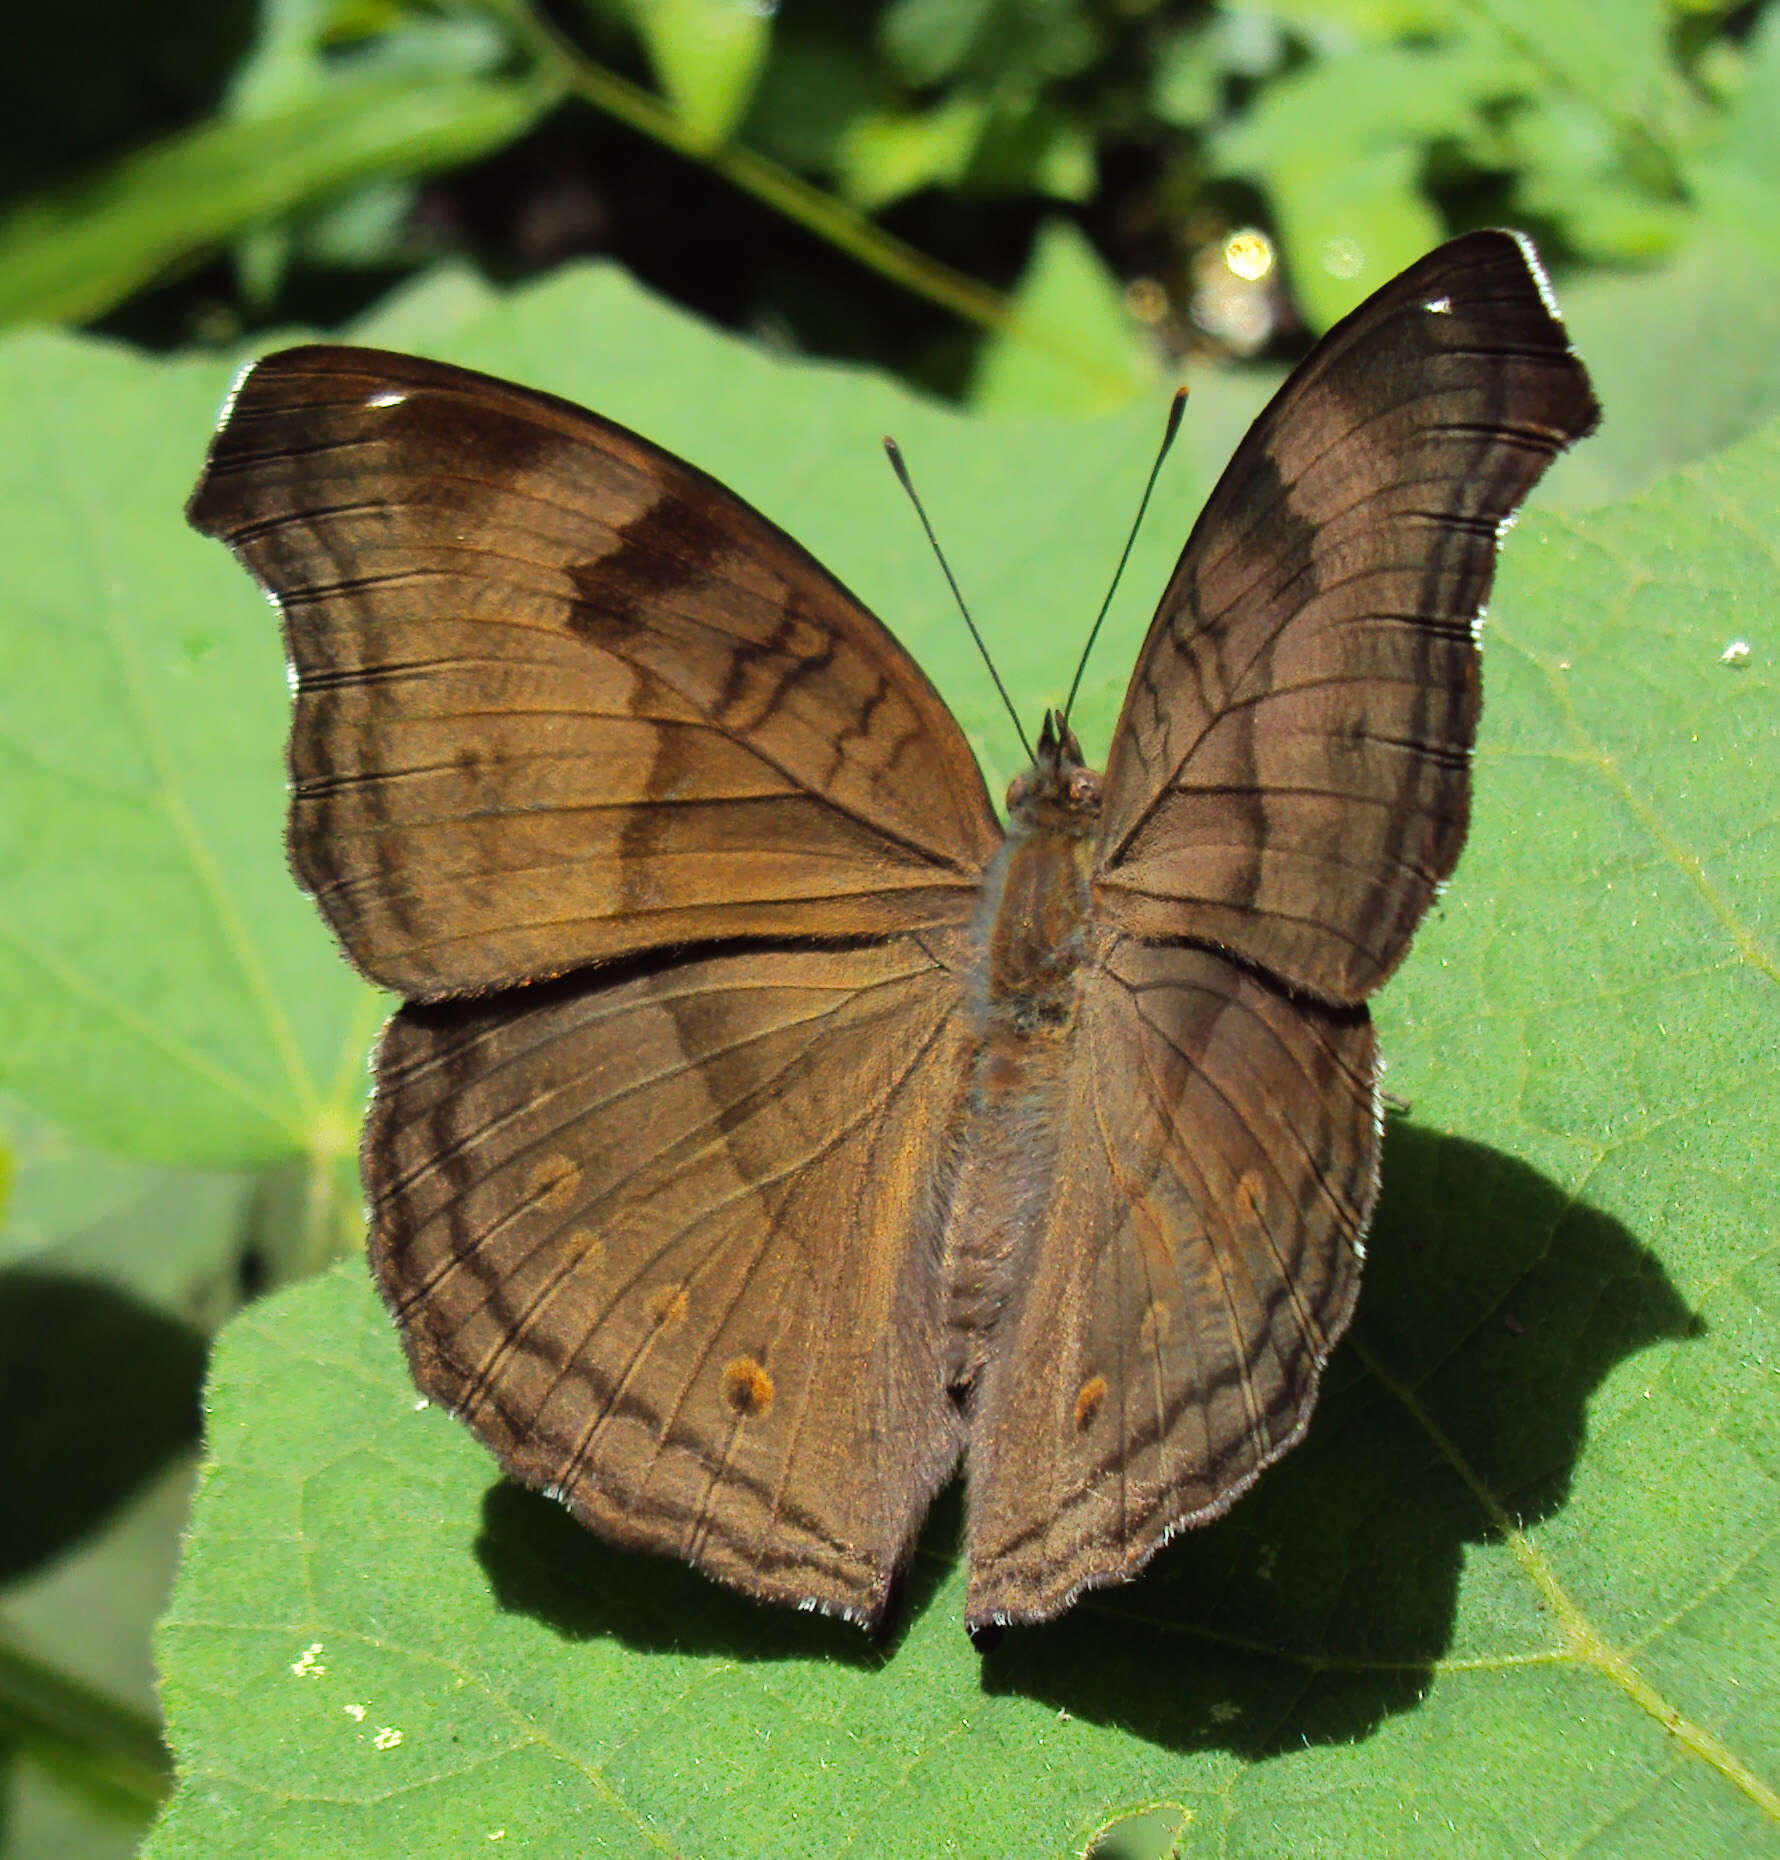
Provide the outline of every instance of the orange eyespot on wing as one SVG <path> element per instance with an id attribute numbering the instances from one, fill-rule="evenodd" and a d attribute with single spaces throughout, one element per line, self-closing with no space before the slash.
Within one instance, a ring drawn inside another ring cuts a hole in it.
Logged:
<path id="1" fill-rule="evenodd" d="M 763 1365 L 751 1355 L 734 1358 L 725 1366 L 722 1378 L 723 1398 L 739 1417 L 756 1418 L 766 1413 L 774 1400 L 774 1384 Z"/>

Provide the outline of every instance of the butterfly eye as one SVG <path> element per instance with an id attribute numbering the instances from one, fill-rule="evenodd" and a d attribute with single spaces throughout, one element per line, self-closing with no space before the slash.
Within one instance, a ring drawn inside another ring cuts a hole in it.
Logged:
<path id="1" fill-rule="evenodd" d="M 1101 800 L 1101 777 L 1096 771 L 1086 768 L 1078 768 L 1070 776 L 1068 786 L 1068 800 L 1073 807 L 1084 809 L 1098 808 Z"/>
<path id="2" fill-rule="evenodd" d="M 1031 792 L 1032 784 L 1030 771 L 1015 777 L 1010 783 L 1006 792 L 1005 806 L 1010 814 L 1023 804 Z"/>

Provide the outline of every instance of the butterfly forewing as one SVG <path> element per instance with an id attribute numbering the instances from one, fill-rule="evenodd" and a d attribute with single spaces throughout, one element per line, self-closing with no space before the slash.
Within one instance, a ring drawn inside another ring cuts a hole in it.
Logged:
<path id="1" fill-rule="evenodd" d="M 1209 951 L 1121 939 L 1084 975 L 1070 1061 L 1057 1110 L 1057 1149 L 1045 1220 L 1012 1264 L 1010 1291 L 973 1411 L 970 1453 L 970 1620 L 1043 1619 L 1060 1612 L 1082 1588 L 1132 1575 L 1173 1530 L 1218 1514 L 1300 1435 L 1314 1403 L 1321 1367 L 1350 1317 L 1359 1282 L 1359 1248 L 1377 1188 L 1376 1049 L 1366 1012 L 1310 1005 Z"/>
<path id="2" fill-rule="evenodd" d="M 520 1479 L 552 1490 L 608 1538 L 678 1555 L 758 1596 L 874 1618 L 932 1491 L 954 1462 L 962 1434 L 943 1382 L 932 1194 L 969 1034 L 954 973 L 922 940 L 897 937 L 844 950 L 759 950 L 667 963 L 612 980 L 595 973 L 488 1001 L 404 1009 L 386 1032 L 364 1162 L 374 1213 L 373 1259 L 421 1386 L 467 1420 Z"/>
<path id="3" fill-rule="evenodd" d="M 189 509 L 196 526 L 227 541 L 280 604 L 298 692 L 291 744 L 293 865 L 361 969 L 413 999 L 487 989 L 651 947 L 735 935 L 872 933 L 969 918 L 978 876 L 1000 833 L 969 747 L 933 688 L 887 631 L 800 547 L 720 485 L 632 434 L 566 403 L 442 364 L 366 350 L 312 346 L 263 359 L 242 380 Z"/>
<path id="4" fill-rule="evenodd" d="M 1513 234 L 1486 231 L 1452 241 L 1384 287 L 1327 336 L 1252 427 L 1194 527 L 1139 657 L 1108 760 L 1097 895 L 1109 920 L 1140 935 L 1214 942 L 1329 1001 L 1358 1002 L 1388 976 L 1462 846 L 1469 818 L 1469 759 L 1481 702 L 1474 624 L 1491 587 L 1499 531 L 1558 452 L 1593 428 L 1598 413 L 1585 371 L 1569 349 L 1529 249 Z"/>

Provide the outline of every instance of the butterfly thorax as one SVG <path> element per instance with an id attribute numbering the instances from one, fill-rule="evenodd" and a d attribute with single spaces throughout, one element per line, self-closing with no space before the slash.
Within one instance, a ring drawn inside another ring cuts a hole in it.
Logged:
<path id="1" fill-rule="evenodd" d="M 986 1033 L 1023 1039 L 1064 1028 L 1072 1017 L 1075 972 L 1082 961 L 1089 906 L 1089 874 L 1100 809 L 1100 775 L 1083 765 L 1074 734 L 1047 714 L 1034 765 L 1009 786 L 1007 837 L 983 884 L 981 920 L 986 968 L 983 1008 Z"/>
<path id="2" fill-rule="evenodd" d="M 1007 837 L 984 878 L 979 918 L 978 1042 L 954 1140 L 944 1251 L 949 1310 L 948 1381 L 961 1392 L 973 1383 L 1025 1247 L 1038 1230 L 1054 1190 L 1056 1108 L 1075 1030 L 1080 974 L 1088 952 L 1091 925 L 1089 880 L 1100 810 L 1100 776 L 1083 765 L 1074 736 L 1047 717 L 1034 765 L 1009 787 Z"/>

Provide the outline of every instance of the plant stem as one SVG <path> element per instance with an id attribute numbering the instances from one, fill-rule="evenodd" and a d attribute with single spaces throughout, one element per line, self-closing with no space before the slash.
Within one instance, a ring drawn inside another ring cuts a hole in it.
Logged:
<path id="1" fill-rule="evenodd" d="M 986 331 L 1001 334 L 1039 350 L 1097 382 L 1115 379 L 1103 366 L 1081 352 L 1066 334 L 1019 313 L 1007 295 L 934 259 L 886 231 L 848 205 L 762 155 L 733 143 L 713 148 L 699 140 L 671 110 L 646 91 L 592 60 L 524 0 L 490 0 L 491 4 L 570 91 L 600 111 L 714 173 L 888 281 Z"/>

